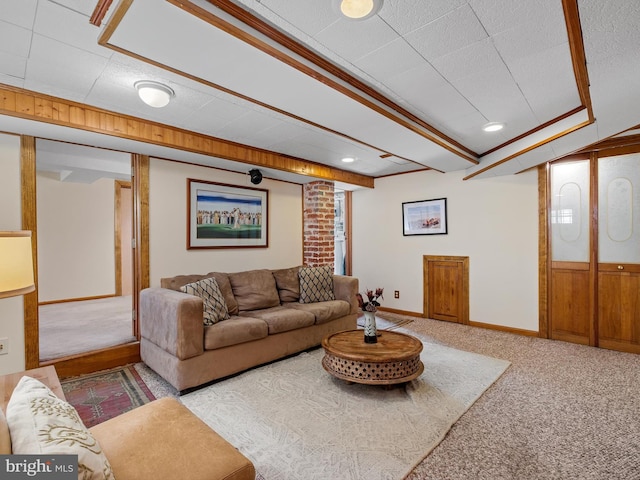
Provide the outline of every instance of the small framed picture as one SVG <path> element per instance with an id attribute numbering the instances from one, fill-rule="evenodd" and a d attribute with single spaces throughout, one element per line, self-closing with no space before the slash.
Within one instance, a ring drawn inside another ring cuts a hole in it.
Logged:
<path id="1" fill-rule="evenodd" d="M 188 207 L 187 249 L 210 248 L 268 247 L 268 190 L 224 184 L 192 179 L 187 179 L 188 185 Z"/>
<path id="2" fill-rule="evenodd" d="M 447 213 L 446 198 L 407 202 L 403 202 L 402 206 L 403 214 L 403 236 L 416 235 L 428 235 L 447 234 Z"/>

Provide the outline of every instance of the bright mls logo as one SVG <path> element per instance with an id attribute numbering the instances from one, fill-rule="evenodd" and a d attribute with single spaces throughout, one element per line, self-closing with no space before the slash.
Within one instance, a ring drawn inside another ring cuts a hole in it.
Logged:
<path id="1" fill-rule="evenodd" d="M 78 455 L 0 455 L 0 478 L 8 480 L 31 479 L 64 480 L 75 480 L 77 477 L 77 467 Z"/>

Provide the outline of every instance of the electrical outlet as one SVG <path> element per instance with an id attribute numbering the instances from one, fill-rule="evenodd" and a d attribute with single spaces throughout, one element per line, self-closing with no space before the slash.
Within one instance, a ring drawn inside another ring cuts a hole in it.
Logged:
<path id="1" fill-rule="evenodd" d="M 8 338 L 4 337 L 5 338 L 0 338 L 0 355 L 4 354 L 8 354 Z"/>
<path id="2" fill-rule="evenodd" d="M 394 298 L 398 299 L 400 296 L 400 294 L 398 290 L 395 290 L 394 293 Z"/>

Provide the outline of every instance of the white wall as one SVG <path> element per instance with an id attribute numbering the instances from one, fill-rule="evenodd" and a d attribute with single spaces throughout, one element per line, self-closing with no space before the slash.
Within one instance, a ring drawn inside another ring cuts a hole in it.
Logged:
<path id="1" fill-rule="evenodd" d="M 115 199 L 114 180 L 106 178 L 100 179 L 90 184 L 68 182 L 64 182 L 41 175 L 37 175 L 38 260 L 38 285 L 40 302 L 108 295 L 115 294 L 115 268 L 114 243 Z"/>
<path id="2" fill-rule="evenodd" d="M 11 135 L 0 134 L 0 230 L 5 231 L 21 230 L 20 152 L 20 137 Z M 25 366 L 24 355 L 24 333 L 23 296 L 0 299 L 0 337 L 8 338 L 8 354 L 0 356 L 0 375 L 24 370 Z"/>
<path id="3" fill-rule="evenodd" d="M 247 175 L 209 168 L 155 159 L 151 159 L 150 170 L 150 280 L 151 286 L 159 286 L 160 278 L 183 274 L 207 273 L 211 271 L 232 272 L 262 268 L 284 268 L 302 264 L 303 252 L 302 219 L 302 186 L 285 182 L 264 179 L 258 186 L 251 184 Z M 239 186 L 254 187 L 268 190 L 268 211 L 269 217 L 268 232 L 269 248 L 246 248 L 187 250 L 187 178 L 223 183 Z"/>
<path id="4" fill-rule="evenodd" d="M 359 278 L 361 289 L 381 287 L 385 288 L 383 307 L 419 313 L 423 313 L 423 255 L 468 256 L 470 273 L 470 321 L 492 324 L 534 331 L 538 331 L 538 250 L 537 173 L 533 171 L 517 175 L 485 179 L 463 181 L 464 172 L 442 173 L 426 171 L 418 173 L 388 177 L 376 180 L 374 189 L 354 191 L 353 196 L 353 275 Z M 403 236 L 402 217 L 402 202 L 426 200 L 447 197 L 448 235 Z M 393 290 L 400 290 L 400 299 L 393 299 Z"/>

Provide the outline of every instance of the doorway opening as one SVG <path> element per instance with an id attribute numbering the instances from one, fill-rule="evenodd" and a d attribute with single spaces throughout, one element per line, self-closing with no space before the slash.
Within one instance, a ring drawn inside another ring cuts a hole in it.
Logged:
<path id="1" fill-rule="evenodd" d="M 131 186 L 131 158 L 129 154 L 39 139 L 36 142 L 36 186 L 38 238 L 38 282 L 39 362 L 46 363 L 86 352 L 99 350 L 136 341 L 134 334 L 132 289 L 134 273 L 131 250 L 133 201 Z"/>

